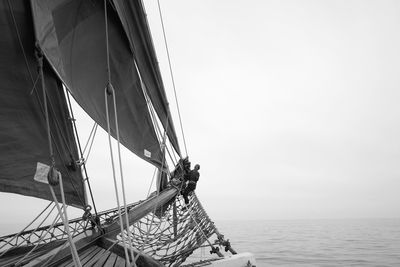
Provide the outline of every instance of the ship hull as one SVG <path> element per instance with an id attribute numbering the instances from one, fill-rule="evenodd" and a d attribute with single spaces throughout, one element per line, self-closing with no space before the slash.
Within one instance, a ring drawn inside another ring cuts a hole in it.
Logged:
<path id="1" fill-rule="evenodd" d="M 201 267 L 205 266 L 210 267 L 256 267 L 256 261 L 254 255 L 250 253 L 246 252 L 245 253 L 241 253 L 224 257 L 223 258 L 206 260 L 201 261 L 185 265 L 182 265 L 182 267 Z"/>

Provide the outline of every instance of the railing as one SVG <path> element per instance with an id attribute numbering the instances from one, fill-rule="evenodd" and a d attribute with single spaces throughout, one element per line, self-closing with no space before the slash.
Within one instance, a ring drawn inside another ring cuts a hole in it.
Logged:
<path id="1" fill-rule="evenodd" d="M 1 250 L 17 247 L 41 244 L 46 244 L 58 240 L 63 240 L 67 238 L 67 234 L 63 223 L 58 223 L 53 226 L 54 227 L 48 226 L 41 227 L 35 230 L 28 230 L 21 233 L 16 233 L 0 237 L 0 246 Z M 93 215 L 85 219 L 81 218 L 77 218 L 69 221 L 69 225 L 70 231 L 73 236 L 76 236 L 85 232 L 88 230 L 97 230 L 96 224 L 101 225 L 113 221 L 118 215 L 118 208 L 108 210 L 98 213 L 97 220 Z M 128 211 L 142 202 L 136 202 L 127 206 Z"/>
<path id="2" fill-rule="evenodd" d="M 171 188 L 156 196 L 151 197 L 146 200 L 128 205 L 129 226 L 127 236 L 130 237 L 130 242 L 136 249 L 161 262 L 167 266 L 180 266 L 192 252 L 207 242 L 210 252 L 223 256 L 218 247 L 225 247 L 225 251 L 229 251 L 233 254 L 237 253 L 230 247 L 229 241 L 224 239 L 208 216 L 195 194 L 190 195 L 190 202 L 187 206 L 181 197 L 176 197 L 177 190 Z M 118 223 L 118 209 L 115 208 L 99 213 L 97 217 L 87 214 L 80 218 L 69 221 L 70 232 L 75 236 L 85 233 L 88 237 L 92 235 L 96 238 L 109 238 L 121 241 Z M 45 245 L 52 242 L 66 240 L 67 234 L 62 223 L 22 232 L 18 234 L 8 235 L 0 238 L 0 259 L 9 249 L 26 247 L 30 250 L 32 245 Z M 218 238 L 212 243 L 208 240 L 214 235 Z M 78 241 L 90 242 L 94 241 L 82 239 Z M 97 230 L 102 232 L 96 234 Z"/>

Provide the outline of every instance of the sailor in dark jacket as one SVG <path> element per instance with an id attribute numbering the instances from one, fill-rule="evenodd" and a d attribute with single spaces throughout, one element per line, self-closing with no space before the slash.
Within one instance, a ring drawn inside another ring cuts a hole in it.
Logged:
<path id="1" fill-rule="evenodd" d="M 182 195 L 185 201 L 186 206 L 189 202 L 189 201 L 188 197 L 190 193 L 196 189 L 196 185 L 200 175 L 198 171 L 200 169 L 200 165 L 198 164 L 197 163 L 194 167 L 194 169 L 190 171 L 186 174 L 184 176 L 184 180 L 188 182 L 186 188 L 183 190 Z"/>

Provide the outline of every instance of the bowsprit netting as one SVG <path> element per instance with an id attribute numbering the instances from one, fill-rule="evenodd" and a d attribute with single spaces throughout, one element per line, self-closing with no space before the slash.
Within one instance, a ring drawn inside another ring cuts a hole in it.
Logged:
<path id="1" fill-rule="evenodd" d="M 190 198 L 190 204 L 186 206 L 181 196 L 176 197 L 174 202 L 169 204 L 165 211 L 157 210 L 150 213 L 138 221 L 131 225 L 129 229 L 131 233 L 132 243 L 135 248 L 160 261 L 167 266 L 178 266 L 186 260 L 196 249 L 200 247 L 206 242 L 211 246 L 211 243 L 207 240 L 214 234 L 219 234 L 217 229 L 206 213 L 194 192 Z"/>

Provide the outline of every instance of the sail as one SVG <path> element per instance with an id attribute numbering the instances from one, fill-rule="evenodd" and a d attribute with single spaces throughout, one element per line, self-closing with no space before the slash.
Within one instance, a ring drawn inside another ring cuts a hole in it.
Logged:
<path id="1" fill-rule="evenodd" d="M 113 0 L 115 6 L 129 40 L 131 48 L 134 54 L 142 78 L 155 109 L 165 129 L 167 129 L 167 133 L 171 143 L 179 155 L 181 155 L 177 137 L 175 130 L 163 84 L 163 83 L 151 37 L 143 5 L 141 0 L 128 1 L 124 0 Z"/>
<path id="2" fill-rule="evenodd" d="M 104 1 L 98 0 L 91 1 L 83 0 L 31 0 L 36 36 L 40 46 L 53 67 L 80 106 L 103 128 L 107 130 L 107 117 L 105 101 L 105 89 L 108 83 L 107 62 L 107 55 Z M 120 140 L 123 145 L 140 157 L 159 167 L 162 165 L 162 155 L 141 83 L 133 58 L 133 54 L 129 46 L 129 42 L 116 12 L 112 6 L 108 3 L 107 14 L 109 53 L 111 80 L 115 93 Z M 116 138 L 116 131 L 113 108 L 113 97 L 107 96 L 108 100 L 111 130 L 112 135 Z"/>
<path id="3" fill-rule="evenodd" d="M 14 193 L 46 199 L 53 200 L 48 185 L 33 180 L 39 164 L 51 165 L 46 122 L 43 105 L 44 101 L 40 79 L 37 68 L 38 64 L 35 55 L 35 39 L 29 2 L 20 0 L 0 1 L 0 30 L 2 34 L 0 41 L 0 103 L 0 191 Z M 44 73 L 47 95 L 51 134 L 56 168 L 62 173 L 65 194 L 67 203 L 75 206 L 82 207 L 86 206 L 86 199 L 81 171 L 74 163 L 78 158 L 76 145 L 62 86 L 57 77 L 46 61 L 43 68 Z M 60 200 L 59 187 L 55 187 L 56 194 Z"/>

